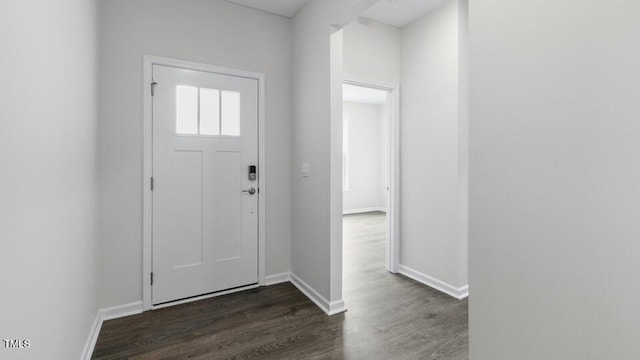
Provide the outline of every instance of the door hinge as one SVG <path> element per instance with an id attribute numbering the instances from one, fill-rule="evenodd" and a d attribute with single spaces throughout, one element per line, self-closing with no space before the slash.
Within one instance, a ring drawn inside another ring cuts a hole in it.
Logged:
<path id="1" fill-rule="evenodd" d="M 154 177 L 151 177 L 150 180 L 150 190 L 153 191 L 154 189 Z"/>
<path id="2" fill-rule="evenodd" d="M 158 86 L 158 83 L 156 82 L 152 82 L 151 85 L 151 96 L 154 96 L 155 94 L 155 88 L 157 84 Z"/>
<path id="3" fill-rule="evenodd" d="M 154 279 L 154 274 L 152 271 L 150 274 L 150 283 L 153 287 Z"/>

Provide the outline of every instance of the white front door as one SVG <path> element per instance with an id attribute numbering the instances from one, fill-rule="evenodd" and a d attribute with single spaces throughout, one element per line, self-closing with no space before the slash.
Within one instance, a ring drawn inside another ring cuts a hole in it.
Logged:
<path id="1" fill-rule="evenodd" d="M 258 181 L 252 174 L 257 174 L 258 158 L 258 83 L 255 79 L 155 65 L 153 69 L 154 92 L 153 98 L 153 167 L 152 300 L 154 305 L 258 283 Z"/>

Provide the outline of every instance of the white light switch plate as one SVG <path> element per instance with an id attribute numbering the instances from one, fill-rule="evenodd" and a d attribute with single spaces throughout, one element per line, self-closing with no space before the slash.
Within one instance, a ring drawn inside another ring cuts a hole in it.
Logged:
<path id="1" fill-rule="evenodd" d="M 305 162 L 303 164 L 302 162 L 301 171 L 302 177 L 309 177 L 310 175 L 310 168 L 309 163 Z"/>

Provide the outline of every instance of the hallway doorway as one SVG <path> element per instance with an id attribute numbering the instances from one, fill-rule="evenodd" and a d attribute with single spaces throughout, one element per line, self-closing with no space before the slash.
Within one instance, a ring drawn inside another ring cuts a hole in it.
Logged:
<path id="1" fill-rule="evenodd" d="M 343 142 L 342 157 L 343 215 L 375 213 L 382 216 L 382 244 L 383 268 L 390 272 L 397 273 L 398 259 L 399 213 L 398 215 L 399 187 L 398 115 L 397 110 L 398 106 L 397 87 L 387 84 L 366 82 L 346 77 L 343 82 Z M 343 221 L 343 237 L 346 225 Z M 343 251 L 347 250 L 343 240 Z"/>

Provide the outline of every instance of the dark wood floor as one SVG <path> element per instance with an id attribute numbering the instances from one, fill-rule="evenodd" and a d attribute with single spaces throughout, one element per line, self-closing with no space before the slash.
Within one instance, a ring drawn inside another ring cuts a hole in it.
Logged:
<path id="1" fill-rule="evenodd" d="M 344 226 L 344 295 L 348 312 L 328 317 L 290 283 L 267 287 L 152 311 L 138 315 L 104 322 L 92 359 L 372 359 L 418 359 L 461 360 L 468 359 L 467 300 L 459 301 L 402 276 L 388 273 L 384 269 L 384 213 L 372 213 L 346 216 Z"/>

